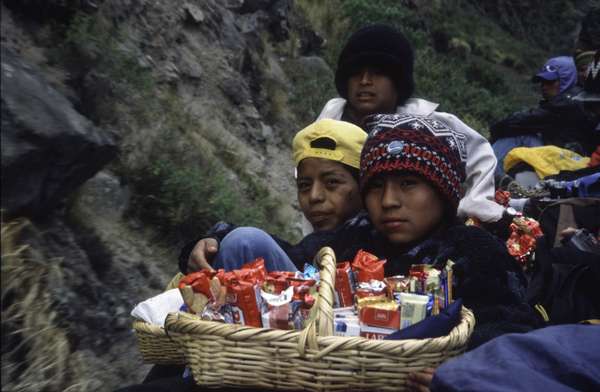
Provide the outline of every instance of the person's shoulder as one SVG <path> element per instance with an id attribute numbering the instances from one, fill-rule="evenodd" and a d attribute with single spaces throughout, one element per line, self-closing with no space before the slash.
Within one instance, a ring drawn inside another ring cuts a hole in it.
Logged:
<path id="1" fill-rule="evenodd" d="M 398 106 L 395 113 L 402 114 L 408 114 L 420 116 L 429 116 L 436 112 L 435 111 L 439 104 L 420 98 L 409 98 L 402 106 Z"/>
<path id="2" fill-rule="evenodd" d="M 463 242 L 467 244 L 472 244 L 473 248 L 478 246 L 476 245 L 489 244 L 501 245 L 500 239 L 488 231 L 478 226 L 461 224 L 456 224 L 447 229 L 448 237 L 456 241 Z"/>
<path id="3" fill-rule="evenodd" d="M 318 120 L 325 119 L 325 118 L 338 120 L 342 117 L 346 103 L 346 100 L 338 97 L 339 98 L 334 98 L 327 101 L 317 119 Z"/>

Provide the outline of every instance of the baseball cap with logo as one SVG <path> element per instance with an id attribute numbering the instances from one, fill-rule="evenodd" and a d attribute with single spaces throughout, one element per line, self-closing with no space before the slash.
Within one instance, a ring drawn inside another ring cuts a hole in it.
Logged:
<path id="1" fill-rule="evenodd" d="M 360 127 L 348 122 L 329 119 L 322 119 L 310 125 L 297 133 L 293 140 L 292 146 L 293 150 L 293 157 L 296 167 L 303 159 L 311 157 L 326 159 L 342 163 L 357 169 L 360 167 L 360 154 L 367 135 Z"/>
<path id="2" fill-rule="evenodd" d="M 573 57 L 567 56 L 561 56 L 552 58 L 547 61 L 539 72 L 532 77 L 532 82 L 540 82 L 543 80 L 549 81 L 560 80 L 560 93 L 562 93 L 575 84 L 577 79 L 577 71 Z"/>

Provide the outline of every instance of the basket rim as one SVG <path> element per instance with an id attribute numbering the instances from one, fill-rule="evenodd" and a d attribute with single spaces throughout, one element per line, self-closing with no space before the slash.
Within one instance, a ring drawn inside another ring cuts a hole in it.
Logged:
<path id="1" fill-rule="evenodd" d="M 472 333 L 475 323 L 475 319 L 472 311 L 462 305 L 461 314 L 461 321 L 451 330 L 449 334 L 441 337 L 418 339 L 384 340 L 370 339 L 362 337 L 332 336 L 316 336 L 319 348 L 328 352 L 334 349 L 355 349 L 373 352 L 394 354 L 427 353 L 439 353 L 441 348 L 447 350 L 453 350 L 467 343 Z M 260 342 L 264 343 L 275 342 L 285 342 L 296 343 L 304 330 L 284 330 L 246 326 L 234 324 L 227 324 L 214 321 L 202 320 L 199 316 L 182 312 L 169 313 L 165 322 L 165 332 L 174 337 L 179 334 L 202 336 L 216 336 L 242 342 Z"/>
<path id="2" fill-rule="evenodd" d="M 140 319 L 134 318 L 132 325 L 132 328 L 137 332 L 141 332 L 145 333 L 154 334 L 166 335 L 166 331 L 164 327 L 154 324 L 145 321 Z"/>

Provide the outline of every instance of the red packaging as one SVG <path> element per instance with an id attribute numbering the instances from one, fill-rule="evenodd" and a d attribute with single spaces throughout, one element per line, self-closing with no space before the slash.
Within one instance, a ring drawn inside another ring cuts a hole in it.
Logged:
<path id="1" fill-rule="evenodd" d="M 260 257 L 253 261 L 245 264 L 240 268 L 243 270 L 248 270 L 252 271 L 252 275 L 253 275 L 257 282 L 262 283 L 265 279 L 267 275 L 264 259 Z"/>
<path id="2" fill-rule="evenodd" d="M 362 250 L 359 250 L 352 263 L 352 268 L 356 273 L 357 282 L 367 282 L 371 280 L 378 280 L 382 281 L 384 278 L 384 265 L 387 260 L 380 260 L 374 255 Z"/>
<path id="3" fill-rule="evenodd" d="M 273 294 L 279 294 L 289 286 L 287 278 L 283 276 L 277 277 L 267 276 L 265 281 L 263 285 L 263 291 Z"/>
<path id="4" fill-rule="evenodd" d="M 385 283 L 381 281 L 372 280 L 368 282 L 359 282 L 356 288 L 355 292 L 357 298 L 374 297 L 385 297 L 387 293 L 387 287 Z"/>
<path id="5" fill-rule="evenodd" d="M 201 293 L 205 295 L 209 298 L 211 297 L 210 288 L 210 278 L 211 272 L 207 270 L 203 270 L 196 272 L 192 273 L 185 276 L 180 280 L 178 287 L 181 289 L 187 286 L 191 286 L 194 292 Z"/>
<path id="6" fill-rule="evenodd" d="M 510 192 L 501 190 L 502 189 L 497 189 L 499 190 L 496 190 L 494 198 L 496 202 L 497 203 L 505 207 L 509 207 L 509 203 L 511 196 Z"/>
<path id="7" fill-rule="evenodd" d="M 261 315 L 257 303 L 255 287 L 252 283 L 241 281 L 239 282 L 231 281 L 227 288 L 230 303 L 232 307 L 234 315 L 234 320 L 238 321 L 242 324 L 255 327 L 262 327 Z"/>
<path id="8" fill-rule="evenodd" d="M 211 297 L 210 290 L 210 280 L 208 276 L 209 275 L 203 274 L 191 284 L 193 291 L 197 293 L 201 293 L 205 295 L 209 298 Z"/>
<path id="9" fill-rule="evenodd" d="M 310 290 L 317 282 L 313 279 L 307 279 L 289 278 L 287 279 L 289 286 L 294 287 L 294 292 L 292 300 L 304 301 L 304 296 L 308 294 Z"/>
<path id="10" fill-rule="evenodd" d="M 359 320 L 364 324 L 371 326 L 385 328 L 396 329 L 400 329 L 400 311 L 398 310 L 382 309 L 374 307 L 362 307 L 359 312 Z"/>
<path id="11" fill-rule="evenodd" d="M 206 270 L 202 270 L 196 272 L 190 273 L 182 277 L 179 282 L 178 287 L 182 288 L 186 285 L 190 285 L 196 280 L 202 277 L 207 275 L 207 271 Z"/>
<path id="12" fill-rule="evenodd" d="M 297 273 L 296 272 L 286 271 L 270 271 L 272 272 L 268 272 L 267 276 L 269 277 L 276 278 L 295 278 Z"/>
<path id="13" fill-rule="evenodd" d="M 218 269 L 214 275 L 214 277 L 217 277 L 222 284 L 225 284 L 226 280 L 229 280 L 233 277 L 233 274 L 224 272 L 224 269 Z M 227 275 L 227 279 L 226 278 Z"/>
<path id="14" fill-rule="evenodd" d="M 335 279 L 335 291 L 337 292 L 339 300 L 339 306 L 344 307 L 353 306 L 353 296 L 355 291 L 354 286 L 354 278 L 352 270 L 349 262 L 343 262 L 337 264 L 337 269 Z"/>

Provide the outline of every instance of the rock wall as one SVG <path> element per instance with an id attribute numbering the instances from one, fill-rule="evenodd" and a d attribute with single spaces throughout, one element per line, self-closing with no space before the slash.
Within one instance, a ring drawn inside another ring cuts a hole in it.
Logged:
<path id="1" fill-rule="evenodd" d="M 292 1 L 286 0 L 169 1 L 121 0 L 69 2 L 32 0 L 2 2 L 2 207 L 5 219 L 26 218 L 30 223 L 15 236 L 18 243 L 28 245 L 5 272 L 5 250 L 3 229 L 3 362 L 2 387 L 7 390 L 111 391 L 120 386 L 141 381 L 150 367 L 142 363 L 130 325 L 130 311 L 136 303 L 161 291 L 176 270 L 177 245 L 157 241 L 157 230 L 130 212 L 136 200 L 128 173 L 153 164 L 152 152 L 163 143 L 182 145 L 222 166 L 227 171 L 233 191 L 240 190 L 240 172 L 270 190 L 270 196 L 278 202 L 272 216 L 289 223 L 290 232 L 299 232 L 299 214 L 295 204 L 290 147 L 292 135 L 303 126 L 286 98 L 292 86 L 284 67 L 293 62 L 306 65 L 310 76 L 330 76 L 330 68 L 314 55 L 319 45 L 314 32 L 304 29 L 305 36 L 294 33 Z M 162 122 L 167 121 L 169 107 L 152 108 L 152 121 L 138 121 L 133 110 L 136 91 L 121 95 L 118 79 L 99 66 L 110 54 L 99 50 L 101 37 L 93 35 L 70 56 L 58 50 L 68 25 L 81 16 L 100 21 L 122 35 L 114 35 L 115 51 L 135 60 L 130 70 L 148 70 L 153 80 L 151 95 L 172 98 L 189 118 L 185 131 L 164 133 Z M 36 348 L 45 342 L 23 315 L 37 311 L 45 318 L 46 330 L 65 338 L 58 351 L 43 354 Z M 34 308 L 21 301 L 32 293 L 45 292 Z M 300 53 L 295 49 L 297 38 L 306 43 Z M 40 266 L 43 276 L 34 271 L 27 266 Z M 22 288 L 9 283 L 21 280 L 26 284 Z"/>

